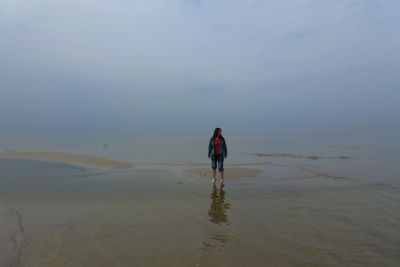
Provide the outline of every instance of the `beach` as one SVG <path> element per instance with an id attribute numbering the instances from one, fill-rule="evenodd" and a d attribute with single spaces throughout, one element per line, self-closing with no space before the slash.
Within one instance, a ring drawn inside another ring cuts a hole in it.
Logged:
<path id="1" fill-rule="evenodd" d="M 398 246 L 400 231 L 398 225 L 400 200 L 398 194 L 400 186 L 396 177 L 395 152 L 387 148 L 369 148 L 361 144 L 317 146 L 318 138 L 300 148 L 296 143 L 288 147 L 288 141 L 283 139 L 283 144 L 267 144 L 261 138 L 242 147 L 243 139 L 234 136 L 227 140 L 231 152 L 225 162 L 224 184 L 220 182 L 218 170 L 216 183 L 211 183 L 210 163 L 200 137 L 139 137 L 125 136 L 87 138 L 82 135 L 78 137 L 59 137 L 52 143 L 50 138 L 33 136 L 30 143 L 20 141 L 21 137 L 5 137 L 0 145 L 0 210 L 2 261 L 18 266 L 44 267 L 49 266 L 245 266 L 397 266 L 400 260 Z M 178 145 L 183 141 L 197 145 L 184 147 Z"/>

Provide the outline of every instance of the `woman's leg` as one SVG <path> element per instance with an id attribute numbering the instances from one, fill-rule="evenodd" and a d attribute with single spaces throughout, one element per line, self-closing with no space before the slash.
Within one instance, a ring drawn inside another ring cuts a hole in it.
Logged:
<path id="1" fill-rule="evenodd" d="M 217 162 L 214 154 L 213 156 L 212 154 L 211 159 L 212 175 L 212 182 L 215 182 L 216 180 L 216 174 Z"/>
<path id="2" fill-rule="evenodd" d="M 220 173 L 221 181 L 222 183 L 224 180 L 224 167 L 223 162 L 224 164 L 224 158 L 222 154 L 219 159 L 219 167 L 218 165 Z"/>

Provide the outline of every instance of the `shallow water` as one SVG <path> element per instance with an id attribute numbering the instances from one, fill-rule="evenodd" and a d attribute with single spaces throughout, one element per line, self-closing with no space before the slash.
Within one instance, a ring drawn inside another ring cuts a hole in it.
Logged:
<path id="1" fill-rule="evenodd" d="M 173 172 L 158 170 L 139 170 L 107 171 L 39 160 L 0 159 L 0 206 L 12 207 L 20 212 L 24 229 L 24 241 L 19 258 L 19 266 L 245 266 L 264 266 L 268 265 L 289 266 L 397 266 L 400 261 L 399 247 L 400 243 L 400 184 L 371 183 L 367 181 L 333 179 L 320 177 L 308 178 L 304 170 L 273 165 L 265 166 L 265 176 L 242 179 L 227 180 L 222 188 L 218 182 L 215 187 L 206 179 L 195 179 L 177 175 Z"/>
<path id="2" fill-rule="evenodd" d="M 263 171 L 260 176 L 234 179 L 227 177 L 223 188 L 217 183 L 215 188 L 206 177 L 200 178 L 185 176 L 183 171 L 188 168 L 206 167 L 209 163 L 206 155 L 207 137 L 195 134 L 140 132 L 125 130 L 120 132 L 93 129 L 85 131 L 51 133 L 21 134 L 3 132 L 0 140 L 0 150 L 72 152 L 101 156 L 136 164 L 132 170 L 104 170 L 42 160 L 24 159 L 0 159 L 0 206 L 9 207 L 19 212 L 23 226 L 23 244 L 18 255 L 18 266 L 249 266 L 398 266 L 400 262 L 400 213 L 399 144 L 392 139 L 338 133 L 309 135 L 309 132 L 257 134 L 226 135 L 230 153 L 225 163 L 226 168 L 247 167 Z"/>

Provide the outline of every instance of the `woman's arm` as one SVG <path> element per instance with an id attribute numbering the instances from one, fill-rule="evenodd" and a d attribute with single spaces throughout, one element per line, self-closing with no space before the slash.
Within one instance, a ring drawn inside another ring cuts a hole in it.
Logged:
<path id="1" fill-rule="evenodd" d="M 212 150 L 213 146 L 212 144 L 212 140 L 210 140 L 208 148 L 208 157 L 212 156 L 211 155 Z"/>
<path id="2" fill-rule="evenodd" d="M 223 147 L 224 156 L 226 159 L 228 152 L 227 147 L 225 139 L 224 138 Z"/>

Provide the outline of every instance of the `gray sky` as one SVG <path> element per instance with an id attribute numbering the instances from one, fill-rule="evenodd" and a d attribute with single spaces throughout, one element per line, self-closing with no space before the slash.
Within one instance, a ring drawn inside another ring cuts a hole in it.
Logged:
<path id="1" fill-rule="evenodd" d="M 185 0 L 28 0 L 0 0 L 0 120 L 5 124 L 65 124 L 145 122 L 166 123 L 206 122 L 217 123 L 311 124 L 396 123 L 400 112 L 400 80 L 399 76 L 400 48 L 400 1 L 396 0 Z"/>

